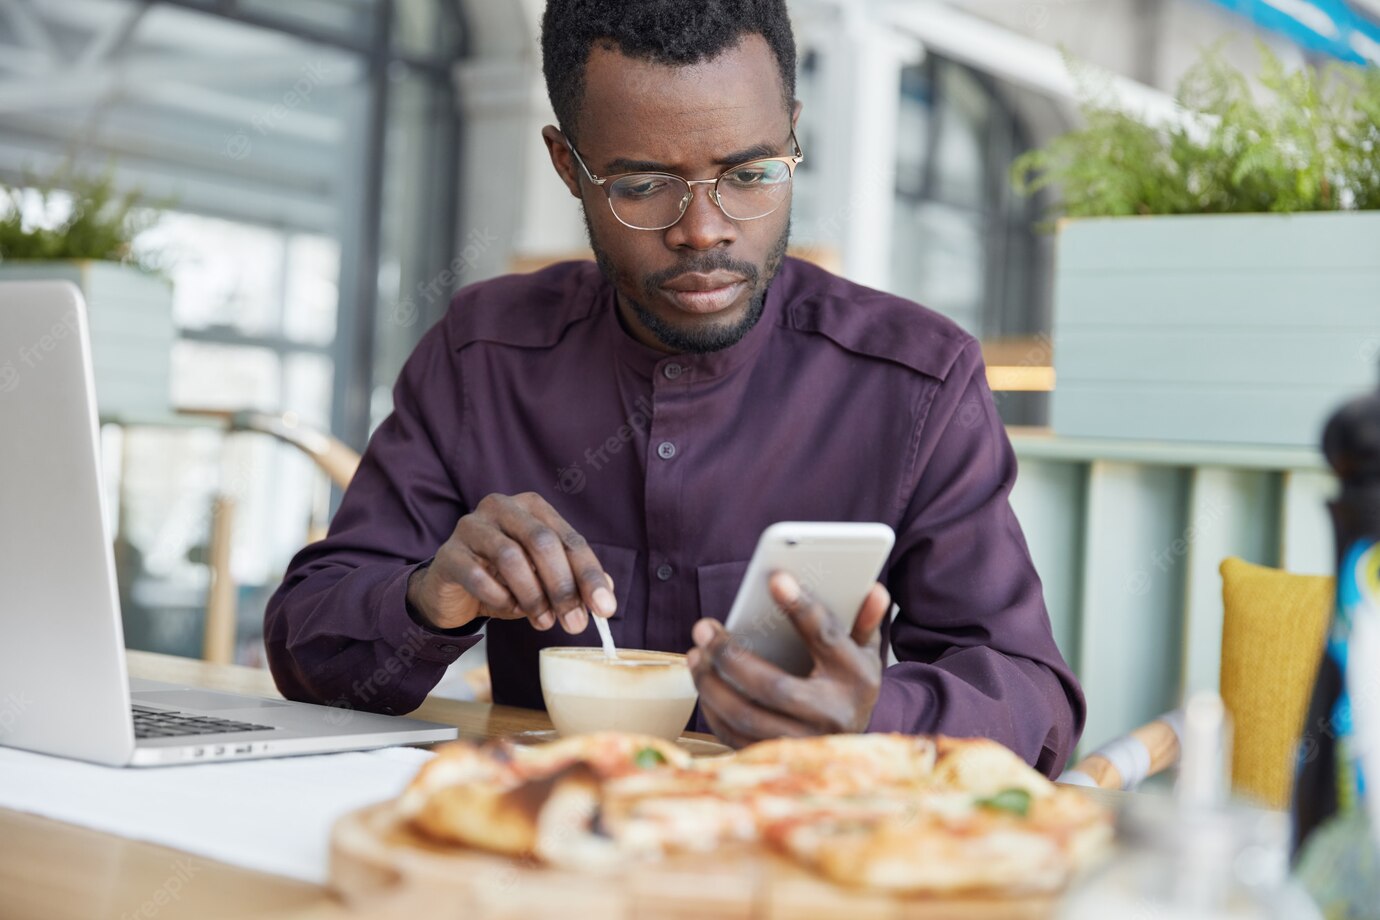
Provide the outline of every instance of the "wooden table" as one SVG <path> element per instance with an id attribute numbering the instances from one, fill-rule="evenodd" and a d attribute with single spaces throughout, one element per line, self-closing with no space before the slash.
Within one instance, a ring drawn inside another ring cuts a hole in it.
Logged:
<path id="1" fill-rule="evenodd" d="M 157 845 L 125 838 L 0 808 L 0 917 L 4 920 L 154 920 L 260 918 L 278 920 L 342 920 L 359 916 L 344 909 L 327 888 L 295 880 L 256 872 Z M 267 671 L 133 651 L 127 653 L 130 676 L 262 696 L 280 697 Z M 463 736 L 491 737 L 551 728 L 545 712 L 501 706 L 430 698 L 414 714 L 419 718 L 457 726 Z M 1098 795 L 1114 807 L 1124 795 L 1104 792 Z"/>

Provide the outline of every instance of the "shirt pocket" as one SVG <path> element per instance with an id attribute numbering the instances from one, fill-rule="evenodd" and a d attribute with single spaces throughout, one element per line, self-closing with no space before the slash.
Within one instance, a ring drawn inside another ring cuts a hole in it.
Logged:
<path id="1" fill-rule="evenodd" d="M 716 619 L 723 622 L 727 617 L 749 564 L 747 560 L 702 565 L 696 568 L 699 594 L 699 616 Z"/>
<path id="2" fill-rule="evenodd" d="M 623 618 L 626 605 L 622 599 L 630 596 L 633 589 L 637 570 L 638 550 L 609 544 L 588 541 L 588 545 L 595 555 L 603 569 L 614 581 L 614 594 L 619 600 L 617 609 L 610 619 L 611 623 L 618 622 Z"/>

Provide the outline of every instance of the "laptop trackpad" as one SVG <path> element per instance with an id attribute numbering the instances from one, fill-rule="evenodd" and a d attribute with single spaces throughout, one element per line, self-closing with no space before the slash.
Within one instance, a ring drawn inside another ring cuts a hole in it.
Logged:
<path id="1" fill-rule="evenodd" d="M 188 689 L 189 690 L 165 690 L 132 692 L 131 697 L 134 702 L 179 709 L 208 711 L 213 710 L 271 708 L 287 706 L 287 703 L 260 699 L 232 694 Z"/>

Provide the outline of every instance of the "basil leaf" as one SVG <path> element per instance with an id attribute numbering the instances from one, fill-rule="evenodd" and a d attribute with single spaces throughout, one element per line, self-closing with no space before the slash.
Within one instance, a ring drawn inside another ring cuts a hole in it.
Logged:
<path id="1" fill-rule="evenodd" d="M 1005 811 L 1024 817 L 1028 814 L 1032 799 L 1031 795 L 1027 790 L 1016 788 L 1004 790 L 989 798 L 977 800 L 976 806 Z"/>
<path id="2" fill-rule="evenodd" d="M 663 754 L 654 748 L 650 747 L 644 747 L 638 751 L 634 758 L 634 762 L 637 767 L 643 769 L 650 769 L 654 767 L 667 762 Z"/>

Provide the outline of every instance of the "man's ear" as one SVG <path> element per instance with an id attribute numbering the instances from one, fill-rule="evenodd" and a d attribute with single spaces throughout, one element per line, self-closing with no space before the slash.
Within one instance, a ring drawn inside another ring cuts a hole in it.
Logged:
<path id="1" fill-rule="evenodd" d="M 797 99 L 793 101 L 791 119 L 792 130 L 796 127 L 800 115 L 803 108 L 803 103 Z"/>
<path id="2" fill-rule="evenodd" d="M 568 143 L 560 130 L 554 126 L 548 125 L 542 129 L 542 136 L 547 148 L 554 169 L 559 177 L 574 197 L 582 198 L 578 173 L 579 168 L 572 155 Z"/>

